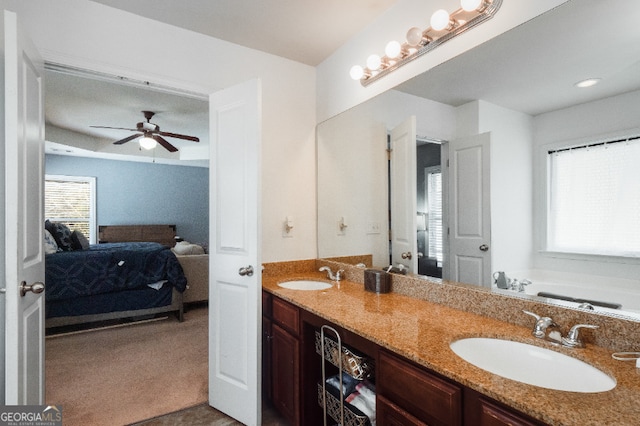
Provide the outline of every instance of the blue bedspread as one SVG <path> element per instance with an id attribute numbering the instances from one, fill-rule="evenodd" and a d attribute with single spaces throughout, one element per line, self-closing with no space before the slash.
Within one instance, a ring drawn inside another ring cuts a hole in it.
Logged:
<path id="1" fill-rule="evenodd" d="M 150 284 L 165 280 L 182 293 L 186 287 L 186 279 L 177 258 L 169 248 L 158 243 L 136 242 L 134 243 L 110 243 L 91 245 L 88 250 L 62 252 L 46 255 L 45 268 L 46 289 L 45 293 L 46 301 L 58 301 L 93 295 L 117 292 L 124 290 L 143 288 Z"/>

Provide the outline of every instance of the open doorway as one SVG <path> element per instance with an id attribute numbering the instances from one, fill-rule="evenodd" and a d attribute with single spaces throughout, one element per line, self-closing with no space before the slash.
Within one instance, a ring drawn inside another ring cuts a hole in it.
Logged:
<path id="1" fill-rule="evenodd" d="M 209 117 L 207 97 L 165 88 L 155 88 L 146 83 L 48 65 L 45 77 L 46 99 L 45 112 L 46 126 L 45 173 L 66 176 L 92 176 L 96 182 L 96 212 L 93 231 L 97 234 L 98 227 L 105 225 L 144 225 L 167 224 L 176 225 L 176 233 L 182 239 L 201 246 L 209 242 L 209 180 L 208 159 L 200 156 L 204 151 L 208 155 Z M 191 379 L 184 382 L 182 391 L 174 385 L 163 387 L 165 396 L 167 387 L 181 395 L 200 390 L 205 404 L 207 395 L 207 315 L 198 314 L 197 309 L 189 309 L 182 324 L 170 315 L 168 320 L 139 323 L 135 328 L 155 329 L 164 322 L 165 338 L 155 356 L 166 359 L 169 349 L 189 361 L 195 358 L 193 351 L 198 346 L 202 361 L 191 369 L 194 375 L 202 378 L 200 387 Z M 167 131 L 199 136 L 200 143 L 165 138 L 180 151 L 172 153 L 160 146 L 152 150 L 141 148 L 135 138 L 123 144 L 114 144 L 138 130 L 138 122 L 146 121 L 141 111 L 153 110 L 157 113 L 151 121 Z M 91 333 L 95 339 L 91 347 L 98 350 L 106 360 L 126 365 L 128 356 L 136 350 L 130 345 L 142 342 L 154 333 L 144 333 L 136 338 L 120 338 L 118 331 L 127 328 L 119 326 Z M 141 375 L 136 386 L 124 386 L 111 395 L 124 394 L 126 399 L 139 400 L 138 406 L 143 410 L 149 410 L 156 399 L 167 401 L 171 399 L 151 397 L 158 392 L 143 392 L 141 386 L 166 373 L 152 354 L 138 356 L 143 361 L 134 373 Z M 89 388 L 96 387 L 92 382 L 104 365 L 97 362 L 79 383 L 86 383 L 87 389 L 74 389 L 81 403 L 78 410 L 89 411 L 86 404 L 91 398 L 106 414 L 105 397 L 89 398 Z M 65 381 L 72 378 L 74 369 L 81 366 L 81 361 L 71 364 L 53 364 L 46 360 L 47 387 L 56 385 L 51 379 L 49 368 L 60 368 Z M 165 405 L 157 411 L 145 411 L 145 416 L 132 420 L 140 420 L 185 407 Z M 113 370 L 108 374 L 102 374 L 101 385 L 124 383 Z M 170 334 L 175 331 L 184 337 L 192 333 L 201 333 L 180 345 Z M 69 349 L 47 339 L 45 353 Z M 199 323 L 198 330 L 185 330 L 190 321 Z M 81 344 L 74 355 L 80 356 L 86 352 Z M 122 128 L 118 129 L 95 129 L 95 125 Z M 184 361 L 174 363 L 173 371 L 188 362 Z M 54 401 L 47 395 L 47 402 L 64 403 L 59 400 Z M 74 388 L 67 382 L 62 388 Z M 118 409 L 124 412 L 128 409 L 123 405 Z M 154 366 L 145 372 L 144 365 Z M 77 359 L 69 356 L 62 361 Z M 208 288 L 208 276 L 204 281 Z"/>
<path id="2" fill-rule="evenodd" d="M 419 257 L 418 258 L 418 274 L 442 278 L 443 259 L 443 181 L 441 161 L 441 144 L 428 141 L 417 140 L 417 147 L 417 240 Z"/>

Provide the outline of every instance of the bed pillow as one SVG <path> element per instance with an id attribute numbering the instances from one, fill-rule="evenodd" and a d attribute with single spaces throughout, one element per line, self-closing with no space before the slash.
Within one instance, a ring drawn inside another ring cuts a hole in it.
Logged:
<path id="1" fill-rule="evenodd" d="M 73 251 L 73 244 L 71 238 L 72 231 L 65 225 L 61 223 L 51 222 L 51 229 L 48 229 L 54 238 L 59 248 L 63 251 Z"/>
<path id="2" fill-rule="evenodd" d="M 174 253 L 181 255 L 195 255 L 204 254 L 204 250 L 202 246 L 190 243 L 186 241 L 183 241 L 176 243 L 173 249 Z"/>
<path id="3" fill-rule="evenodd" d="M 45 253 L 48 254 L 56 253 L 59 249 L 57 244 L 55 240 L 51 234 L 47 229 L 45 229 L 44 234 L 44 245 Z"/>
<path id="4" fill-rule="evenodd" d="M 71 233 L 72 249 L 75 250 L 87 250 L 90 245 L 88 240 L 80 230 L 75 230 Z"/>

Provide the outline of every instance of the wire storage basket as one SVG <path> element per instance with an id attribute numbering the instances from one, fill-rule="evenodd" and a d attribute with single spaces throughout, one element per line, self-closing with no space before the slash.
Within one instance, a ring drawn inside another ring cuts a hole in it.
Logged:
<path id="1" fill-rule="evenodd" d="M 326 405 L 326 412 L 330 417 L 339 422 L 341 418 L 341 404 L 340 397 L 333 394 L 333 392 L 327 387 L 325 391 L 323 400 L 323 388 L 321 383 L 318 383 L 318 402 L 320 406 Z M 366 426 L 370 424 L 368 417 L 356 408 L 347 403 L 343 403 L 342 407 L 344 408 L 344 426 Z"/>
<path id="2" fill-rule="evenodd" d="M 315 344 L 316 352 L 336 367 L 342 367 L 342 371 L 348 374 L 355 379 L 360 380 L 372 378 L 374 370 L 374 364 L 373 360 L 350 349 L 340 344 L 334 339 L 326 335 L 324 337 L 324 355 L 322 352 L 322 341 L 321 332 L 315 331 Z"/>

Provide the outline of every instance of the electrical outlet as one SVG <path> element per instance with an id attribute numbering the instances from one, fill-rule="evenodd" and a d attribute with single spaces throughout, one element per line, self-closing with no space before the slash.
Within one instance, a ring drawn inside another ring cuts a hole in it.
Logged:
<path id="1" fill-rule="evenodd" d="M 381 230 L 381 227 L 379 222 L 369 222 L 367 226 L 367 234 L 380 234 Z"/>

